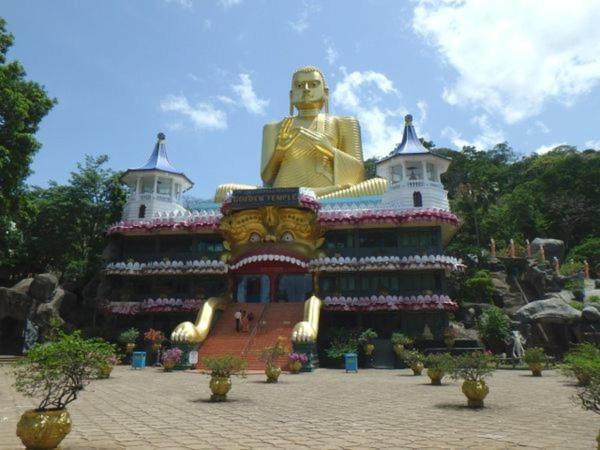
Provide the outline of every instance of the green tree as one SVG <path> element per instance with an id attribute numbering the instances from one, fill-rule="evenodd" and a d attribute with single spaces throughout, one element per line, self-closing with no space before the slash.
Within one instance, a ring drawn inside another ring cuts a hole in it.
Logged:
<path id="1" fill-rule="evenodd" d="M 24 181 L 31 172 L 30 167 L 33 157 L 41 146 L 34 136 L 42 119 L 55 104 L 56 100 L 48 97 L 43 87 L 36 83 L 25 79 L 26 73 L 19 61 L 7 62 L 7 53 L 13 42 L 13 36 L 6 31 L 6 22 L 0 17 L 0 99 L 0 170 L 0 241 L 0 267 L 11 270 L 23 244 L 23 234 L 15 224 L 21 211 L 24 207 L 22 198 L 25 189 Z"/>

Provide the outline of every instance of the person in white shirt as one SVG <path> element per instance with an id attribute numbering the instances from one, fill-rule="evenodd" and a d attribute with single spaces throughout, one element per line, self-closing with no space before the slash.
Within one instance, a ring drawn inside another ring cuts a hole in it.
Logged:
<path id="1" fill-rule="evenodd" d="M 235 322 L 236 332 L 240 333 L 240 324 L 242 316 L 241 310 L 239 310 L 234 314 Z"/>

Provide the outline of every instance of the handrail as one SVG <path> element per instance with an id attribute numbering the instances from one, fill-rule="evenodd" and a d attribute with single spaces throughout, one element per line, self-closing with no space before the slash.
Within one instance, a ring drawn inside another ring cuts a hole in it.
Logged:
<path id="1" fill-rule="evenodd" d="M 256 324 L 252 330 L 249 335 L 248 340 L 244 348 L 241 353 L 241 357 L 245 358 L 257 334 L 269 305 L 269 303 L 265 303 L 265 305 L 262 310 L 260 315 L 257 319 Z"/>

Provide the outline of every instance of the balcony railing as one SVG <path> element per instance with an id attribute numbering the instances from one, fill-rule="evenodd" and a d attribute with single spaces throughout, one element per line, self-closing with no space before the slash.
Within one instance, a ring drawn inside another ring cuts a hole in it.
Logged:
<path id="1" fill-rule="evenodd" d="M 437 246 L 424 247 L 412 246 L 404 246 L 399 248 L 393 247 L 356 248 L 334 249 L 324 249 L 326 256 L 332 257 L 337 255 L 347 257 L 380 256 L 394 256 L 437 255 L 442 253 L 441 247 Z"/>
<path id="2" fill-rule="evenodd" d="M 399 181 L 391 184 L 394 187 L 401 188 L 403 187 L 410 188 L 431 187 L 443 189 L 442 183 L 426 180 L 409 180 L 407 181 Z"/>
<path id="3" fill-rule="evenodd" d="M 174 202 L 181 205 L 181 199 L 177 199 L 174 195 L 173 198 L 170 194 L 148 193 L 133 193 L 128 197 L 128 201 L 136 201 L 134 200 L 142 201 L 157 200 L 165 202 Z"/>

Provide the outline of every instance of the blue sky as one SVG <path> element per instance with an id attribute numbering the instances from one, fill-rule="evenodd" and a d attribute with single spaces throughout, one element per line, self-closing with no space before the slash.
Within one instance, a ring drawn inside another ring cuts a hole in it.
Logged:
<path id="1" fill-rule="evenodd" d="M 413 113 L 419 133 L 439 145 L 456 148 L 470 143 L 484 149 L 506 140 L 520 153 L 540 152 L 564 142 L 581 148 L 600 148 L 599 106 L 600 102 L 600 1 L 454 1 L 340 0 L 326 1 L 238 0 L 52 1 L 4 0 L 0 13 L 16 40 L 8 58 L 21 60 L 31 79 L 41 83 L 59 103 L 43 121 L 37 137 L 43 146 L 36 156 L 28 183 L 45 186 L 50 179 L 63 183 L 85 154 L 109 154 L 112 169 L 121 170 L 145 164 L 159 131 L 165 131 L 171 162 L 196 182 L 191 195 L 209 198 L 217 185 L 225 182 L 258 183 L 262 125 L 287 115 L 290 78 L 295 68 L 305 65 L 318 65 L 329 83 L 332 113 L 357 116 L 362 126 L 365 156 L 384 156 L 400 139 L 404 113 Z"/>

